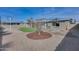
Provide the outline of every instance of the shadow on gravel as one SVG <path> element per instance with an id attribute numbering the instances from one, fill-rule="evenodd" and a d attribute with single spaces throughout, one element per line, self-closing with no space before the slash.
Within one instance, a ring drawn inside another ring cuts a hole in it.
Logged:
<path id="1" fill-rule="evenodd" d="M 2 45 L 0 51 L 6 51 L 6 49 L 13 46 L 13 42 L 9 42 L 7 43 Z"/>
<path id="2" fill-rule="evenodd" d="M 6 28 L 3 28 L 0 24 L 0 50 L 1 52 L 4 48 L 5 46 L 6 48 L 10 45 L 12 44 L 10 43 L 8 43 L 3 45 L 2 43 L 3 37 L 4 35 L 8 35 L 13 34 L 6 31 L 2 31 Z"/>
<path id="3" fill-rule="evenodd" d="M 79 51 L 79 24 L 75 25 L 73 28 L 72 27 L 62 41 L 58 46 L 55 51 Z"/>

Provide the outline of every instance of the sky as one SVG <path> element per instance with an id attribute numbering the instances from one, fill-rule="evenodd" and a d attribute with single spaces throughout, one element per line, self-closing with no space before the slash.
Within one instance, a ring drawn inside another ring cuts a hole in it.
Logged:
<path id="1" fill-rule="evenodd" d="M 78 22 L 79 16 L 79 8 L 77 7 L 0 7 L 0 12 L 1 20 L 4 21 L 9 21 L 9 17 L 12 17 L 12 21 L 19 22 L 24 22 L 28 20 L 30 18 L 36 19 L 45 18 L 49 19 L 60 18 L 68 19 L 71 18 L 76 19 Z"/>

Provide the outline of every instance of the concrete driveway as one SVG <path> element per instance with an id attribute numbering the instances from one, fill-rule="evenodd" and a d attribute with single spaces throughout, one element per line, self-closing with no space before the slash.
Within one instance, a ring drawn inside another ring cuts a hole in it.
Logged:
<path id="1" fill-rule="evenodd" d="M 76 25 L 68 31 L 68 32 L 65 36 L 63 40 L 61 42 L 56 49 L 56 51 L 79 51 L 79 24 Z"/>

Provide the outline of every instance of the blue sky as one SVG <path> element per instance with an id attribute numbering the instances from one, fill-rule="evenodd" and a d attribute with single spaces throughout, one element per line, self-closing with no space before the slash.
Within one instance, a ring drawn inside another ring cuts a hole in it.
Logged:
<path id="1" fill-rule="evenodd" d="M 73 18 L 78 20 L 79 18 L 79 8 L 77 7 L 13 7 L 15 8 L 11 7 L 3 7 L 5 8 L 0 7 L 0 16 L 2 16 L 2 20 L 5 21 L 9 21 L 7 18 L 7 16 L 9 16 L 13 17 L 13 21 L 19 21 L 17 22 L 24 21 L 25 21 L 31 17 L 34 19 L 45 18 L 49 18 L 47 19 L 52 18 L 64 18 L 68 19 L 69 18 Z"/>

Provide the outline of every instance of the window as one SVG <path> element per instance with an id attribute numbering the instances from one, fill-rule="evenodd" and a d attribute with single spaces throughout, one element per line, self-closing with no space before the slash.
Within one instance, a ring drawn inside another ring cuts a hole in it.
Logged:
<path id="1" fill-rule="evenodd" d="M 56 26 L 59 26 L 59 23 L 56 23 Z"/>
<path id="2" fill-rule="evenodd" d="M 52 26 L 60 26 L 60 24 L 56 22 L 54 22 L 53 21 Z"/>

